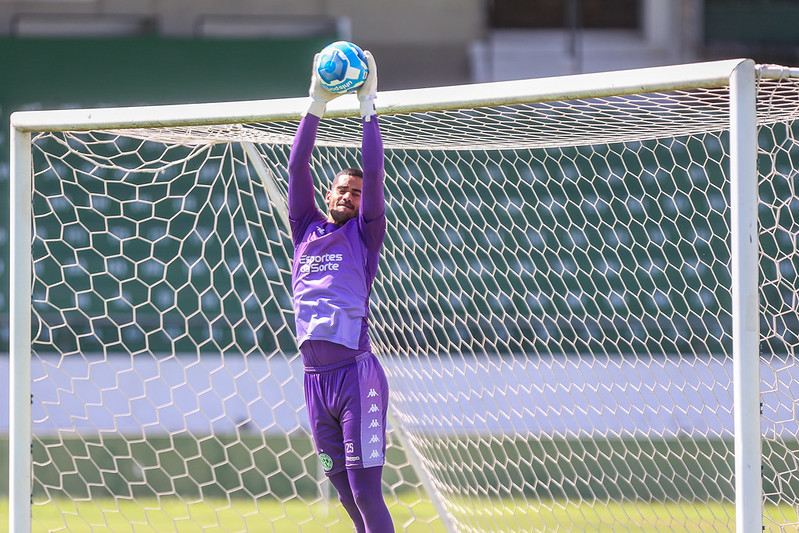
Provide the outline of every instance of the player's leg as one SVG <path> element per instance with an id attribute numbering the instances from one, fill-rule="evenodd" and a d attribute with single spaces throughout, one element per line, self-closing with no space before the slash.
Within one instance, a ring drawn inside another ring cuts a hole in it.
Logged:
<path id="1" fill-rule="evenodd" d="M 364 522 L 349 484 L 348 476 L 345 467 L 342 430 L 337 420 L 332 417 L 327 407 L 324 392 L 326 382 L 333 376 L 328 373 L 306 373 L 304 377 L 304 388 L 307 410 L 312 434 L 321 465 L 339 495 L 339 500 L 353 521 L 357 532 L 366 533 Z"/>
<path id="2" fill-rule="evenodd" d="M 372 354 L 365 357 L 359 357 L 356 365 L 347 375 L 345 385 L 342 389 L 348 399 L 342 410 L 340 419 L 343 432 L 345 455 L 345 463 L 348 470 L 349 485 L 352 491 L 355 502 L 365 522 L 367 532 L 394 532 L 392 520 L 383 497 L 382 486 L 382 469 L 384 462 L 386 443 L 386 413 L 388 406 L 389 389 L 385 374 L 378 360 Z"/>
<path id="3" fill-rule="evenodd" d="M 367 531 L 358 505 L 357 505 L 355 497 L 351 488 L 348 472 L 345 470 L 329 476 L 329 479 L 339 495 L 339 500 L 353 521 L 357 533 L 366 533 Z"/>
<path id="4" fill-rule="evenodd" d="M 393 522 L 382 494 L 382 466 L 376 466 L 368 468 L 348 469 L 347 474 L 355 503 L 363 518 L 366 525 L 365 533 L 385 533 L 394 531 Z"/>

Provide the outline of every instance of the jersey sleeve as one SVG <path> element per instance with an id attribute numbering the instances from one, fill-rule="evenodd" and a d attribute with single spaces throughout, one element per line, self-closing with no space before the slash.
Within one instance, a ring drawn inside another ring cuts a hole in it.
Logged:
<path id="1" fill-rule="evenodd" d="M 386 228 L 384 183 L 384 149 L 377 116 L 375 114 L 369 121 L 363 120 L 362 160 L 363 178 L 360 209 L 362 230 L 366 246 L 372 251 L 379 250 L 382 246 L 384 240 Z"/>
<path id="2" fill-rule="evenodd" d="M 290 153 L 288 169 L 289 173 L 288 194 L 288 212 L 293 238 L 295 245 L 301 237 L 310 221 L 319 218 L 320 214 L 315 202 L 313 179 L 310 167 L 310 161 L 317 134 L 320 118 L 311 114 L 307 114 L 302 118 L 293 142 Z"/>

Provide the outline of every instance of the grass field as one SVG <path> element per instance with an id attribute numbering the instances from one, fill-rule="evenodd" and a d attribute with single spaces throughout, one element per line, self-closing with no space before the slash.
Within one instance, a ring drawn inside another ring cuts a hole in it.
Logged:
<path id="1" fill-rule="evenodd" d="M 44 505 L 35 505 L 33 509 L 33 532 L 84 531 L 113 533 L 140 532 L 282 532 L 324 533 L 352 532 L 351 524 L 343 509 L 333 500 L 329 505 L 317 504 L 309 508 L 305 502 L 295 499 L 282 503 L 272 499 L 257 501 L 238 499 L 209 499 L 188 503 L 175 498 L 126 500 L 98 499 L 91 501 L 56 500 Z M 399 531 L 436 533 L 445 531 L 430 502 L 397 502 L 390 508 Z M 8 532 L 8 500 L 2 501 L 2 520 L 0 531 Z"/>
<path id="2" fill-rule="evenodd" d="M 236 531 L 324 533 L 352 532 L 352 528 L 342 509 L 333 501 L 330 505 L 318 504 L 310 508 L 299 499 L 282 503 L 272 500 L 255 502 L 242 500 L 206 500 L 189 503 L 176 499 L 122 500 L 119 505 L 111 499 L 78 502 L 62 499 L 34 507 L 33 531 L 143 532 L 232 532 Z M 470 531 L 513 531 L 524 532 L 567 530 L 580 531 L 681 532 L 734 531 L 734 506 L 730 504 L 623 503 L 611 502 L 536 502 L 526 505 L 482 501 L 470 505 L 463 501 L 453 510 L 469 523 Z M 398 531 L 440 533 L 447 531 L 429 502 L 402 501 L 391 504 L 391 511 Z M 766 531 L 779 531 L 778 523 L 797 523 L 796 509 L 766 507 Z M 0 531 L 8 531 L 8 503 L 5 499 L 2 503 L 2 520 Z"/>
<path id="3" fill-rule="evenodd" d="M 130 443 L 124 437 L 39 440 L 34 445 L 35 501 L 43 503 L 49 493 L 51 501 L 33 506 L 33 531 L 150 532 L 352 532 L 350 521 L 335 499 L 309 506 L 308 501 L 319 502 L 319 482 L 310 475 L 316 463 L 308 437 L 298 439 L 224 436 L 200 440 L 190 435 L 150 438 Z M 662 439 L 620 439 L 597 441 L 564 438 L 487 440 L 463 437 L 429 452 L 434 455 L 459 450 L 447 486 L 462 489 L 464 497 L 452 496 L 448 508 L 463 533 L 556 531 L 701 532 L 734 530 L 735 508 L 729 501 L 734 495 L 730 462 L 732 442 L 726 440 Z M 406 466 L 387 470 L 384 480 L 393 491 L 387 496 L 397 531 L 408 533 L 446 533 L 446 528 L 399 448 L 393 445 L 387 454 L 390 464 Z M 764 523 L 766 531 L 799 531 L 796 508 L 766 506 Z M 771 463 L 764 475 L 765 494 L 783 494 L 783 501 L 795 502 L 796 487 L 790 483 L 779 485 L 775 472 L 790 471 L 790 465 Z M 530 487 L 507 494 L 501 500 L 475 496 L 494 486 Z M 771 442 L 764 446 L 764 453 L 792 451 L 799 450 L 799 443 Z M 0 533 L 8 531 L 7 502 L 0 494 Z M 512 472 L 484 459 L 502 457 L 521 466 Z M 546 463 L 527 464 L 519 458 L 520 450 L 527 450 L 526 456 L 549 458 Z M 148 475 L 131 483 L 130 465 L 136 462 Z M 695 495 L 695 502 L 667 503 L 680 495 Z M 717 475 L 692 475 L 709 470 Z M 248 498 L 251 494 L 272 495 L 268 497 Z M 8 442 L 0 439 L 0 452 Z M 451 460 L 442 454 L 441 464 Z"/>

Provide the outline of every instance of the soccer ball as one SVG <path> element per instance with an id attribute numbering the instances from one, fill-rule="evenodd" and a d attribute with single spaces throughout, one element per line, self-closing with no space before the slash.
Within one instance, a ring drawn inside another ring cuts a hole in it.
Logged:
<path id="1" fill-rule="evenodd" d="M 353 91 L 362 85 L 368 74 L 368 69 L 365 55 L 362 49 L 350 42 L 344 41 L 338 41 L 328 45 L 319 52 L 316 70 L 322 87 L 333 93 L 344 93 Z"/>

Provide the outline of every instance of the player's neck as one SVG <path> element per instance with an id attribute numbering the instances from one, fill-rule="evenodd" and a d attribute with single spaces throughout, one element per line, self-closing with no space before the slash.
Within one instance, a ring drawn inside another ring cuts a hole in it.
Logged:
<path id="1" fill-rule="evenodd" d="M 345 220 L 338 221 L 330 214 L 328 214 L 328 216 L 326 220 L 326 223 L 332 224 L 338 226 L 338 227 L 342 227 L 350 220 L 356 217 L 350 217 Z"/>

